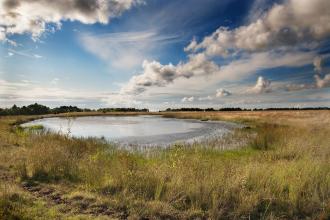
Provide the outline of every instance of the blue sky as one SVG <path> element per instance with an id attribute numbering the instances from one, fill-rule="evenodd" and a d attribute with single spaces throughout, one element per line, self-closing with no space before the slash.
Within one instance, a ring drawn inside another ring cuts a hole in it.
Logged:
<path id="1" fill-rule="evenodd" d="M 22 105 L 37 102 L 51 106 L 66 105 L 77 105 L 81 107 L 145 107 L 156 110 L 171 107 L 289 107 L 330 106 L 330 43 L 330 14 L 330 4 L 328 0 L 286 0 L 281 1 L 261 0 L 248 1 L 236 0 L 110 0 L 106 1 L 96 0 L 53 1 L 37 0 L 32 3 L 26 0 L 2 0 L 0 6 L 0 107 L 6 107 L 15 104 Z"/>

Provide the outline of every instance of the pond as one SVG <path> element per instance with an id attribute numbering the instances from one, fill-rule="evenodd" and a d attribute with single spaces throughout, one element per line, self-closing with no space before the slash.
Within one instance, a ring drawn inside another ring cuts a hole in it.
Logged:
<path id="1" fill-rule="evenodd" d="M 203 121 L 188 119 L 182 119 L 168 118 L 157 116 L 143 115 L 145 116 L 97 116 L 75 117 L 59 117 L 45 118 L 29 122 L 22 125 L 24 127 L 36 125 L 43 125 L 44 128 L 51 131 L 69 135 L 75 137 L 92 137 L 103 138 L 111 142 L 114 142 L 126 145 L 167 145 L 179 142 L 191 142 L 200 141 L 203 139 L 216 136 L 220 137 L 229 132 L 234 128 L 239 126 L 237 124 L 226 122 L 217 122 Z"/>

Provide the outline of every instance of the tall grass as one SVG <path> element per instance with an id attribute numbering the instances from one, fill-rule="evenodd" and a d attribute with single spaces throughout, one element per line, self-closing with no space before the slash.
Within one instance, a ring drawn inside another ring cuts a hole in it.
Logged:
<path id="1" fill-rule="evenodd" d="M 322 219 L 330 218 L 330 129 L 327 125 L 329 115 L 326 111 L 327 118 L 320 120 L 312 115 L 294 123 L 286 121 L 275 124 L 268 123 L 266 118 L 257 115 L 258 119 L 245 115 L 230 116 L 237 120 L 248 122 L 251 128 L 242 131 L 250 135 L 241 135 L 247 138 L 246 146 L 238 150 L 219 150 L 214 142 L 210 148 L 202 144 L 174 146 L 168 149 L 159 149 L 153 154 L 144 154 L 139 152 L 120 150 L 100 140 L 70 138 L 56 134 L 44 133 L 15 134 L 23 146 L 16 151 L 14 166 L 22 179 L 55 184 L 64 181 L 74 185 L 76 189 L 90 192 L 96 197 L 110 201 L 119 208 L 127 210 L 130 216 L 152 218 L 171 218 L 175 219 L 188 218 L 232 219 L 244 218 L 257 219 L 303 218 Z M 211 119 L 225 117 L 216 115 L 202 115 Z M 219 140 L 219 145 L 224 143 Z"/>
<path id="2" fill-rule="evenodd" d="M 283 127 L 275 124 L 264 123 L 257 126 L 255 130 L 256 130 L 256 134 L 254 138 L 251 141 L 251 146 L 256 149 L 261 150 L 268 150 L 272 148 L 273 147 L 277 147 L 273 145 L 275 144 L 278 145 L 281 138 L 282 140 L 285 134 L 282 131 L 286 132 Z"/>

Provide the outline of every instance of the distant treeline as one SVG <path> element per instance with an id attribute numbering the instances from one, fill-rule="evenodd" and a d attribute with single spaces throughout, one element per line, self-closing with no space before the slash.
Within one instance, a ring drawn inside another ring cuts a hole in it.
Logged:
<path id="1" fill-rule="evenodd" d="M 128 108 L 101 108 L 96 111 L 101 112 L 105 112 L 103 113 L 108 112 L 149 112 L 149 109 L 144 108 L 144 109 Z"/>
<path id="2" fill-rule="evenodd" d="M 54 114 L 74 112 L 90 112 L 94 111 L 106 113 L 107 112 L 149 112 L 149 110 L 145 108 L 144 109 L 128 108 L 101 108 L 96 110 L 85 108 L 81 108 L 74 106 L 62 106 L 54 108 L 50 108 L 46 106 L 39 104 L 35 103 L 27 106 L 17 107 L 19 106 L 14 105 L 10 108 L 3 108 L 5 109 L 0 108 L 0 115 L 35 115 L 50 114 Z M 268 108 L 264 109 L 258 108 L 251 109 L 239 108 L 222 108 L 218 109 L 210 108 L 179 108 L 177 109 L 167 108 L 166 111 L 171 111 L 175 112 L 180 111 L 199 111 L 197 112 L 207 111 L 255 111 L 288 110 L 330 110 L 330 107 L 317 107 L 315 108 L 309 107 L 307 108 Z"/>
<path id="3" fill-rule="evenodd" d="M 219 108 L 221 109 L 208 108 L 202 109 L 204 108 L 180 108 L 176 109 L 168 108 L 164 111 L 170 112 L 173 111 L 173 112 L 182 111 L 270 111 L 274 110 L 278 111 L 291 110 L 330 110 L 330 108 L 328 107 L 308 107 L 304 108 L 264 108 L 266 109 L 258 108 L 249 109 L 245 108 Z"/>
<path id="4" fill-rule="evenodd" d="M 3 108 L 5 109 L 0 108 L 0 115 L 32 115 L 53 114 L 66 113 L 73 112 L 87 112 L 96 111 L 91 109 L 85 108 L 79 108 L 75 106 L 62 106 L 54 108 L 50 108 L 46 106 L 39 104 L 35 103 L 27 106 L 17 107 L 19 106 L 14 105 L 10 108 Z M 99 112 L 147 112 L 150 110 L 146 109 L 124 108 L 104 108 L 96 110 Z"/>

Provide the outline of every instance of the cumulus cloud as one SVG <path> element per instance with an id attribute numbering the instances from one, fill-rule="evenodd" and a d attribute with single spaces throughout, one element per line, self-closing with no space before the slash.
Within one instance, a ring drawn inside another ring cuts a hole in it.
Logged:
<path id="1" fill-rule="evenodd" d="M 278 47 L 285 46 L 299 45 L 307 43 L 316 42 L 330 35 L 330 15 L 329 11 L 330 5 L 330 1 L 326 0 L 287 0 L 282 4 L 275 4 L 270 10 L 250 24 L 231 30 L 225 27 L 221 27 L 212 34 L 206 37 L 199 44 L 194 40 L 186 47 L 186 51 L 196 52 L 202 50 L 209 56 L 225 56 L 236 51 L 244 50 L 247 51 L 254 51 L 267 50 Z"/>
<path id="2" fill-rule="evenodd" d="M 39 38 L 44 31 L 54 31 L 60 28 L 62 20 L 78 21 L 87 24 L 100 23 L 107 24 L 111 18 L 121 15 L 123 11 L 127 10 L 137 3 L 142 2 L 139 0 L 55 0 L 3 0 L 0 4 L 0 40 L 5 40 L 9 35 L 16 34 L 22 34 L 26 33 L 31 34 L 32 38 L 35 39 Z"/>
<path id="3" fill-rule="evenodd" d="M 190 97 L 186 97 L 182 98 L 181 102 L 193 102 L 195 98 L 192 96 Z"/>
<path id="4" fill-rule="evenodd" d="M 145 91 L 147 87 L 156 86 L 160 87 L 172 82 L 175 78 L 179 77 L 177 71 L 177 69 L 173 64 L 163 65 L 158 62 L 154 61 L 148 62 L 150 61 L 145 60 L 142 65 L 143 71 L 143 73 L 132 77 L 128 83 L 123 87 L 122 86 L 121 93 L 124 94 L 137 94 L 141 93 Z"/>
<path id="5" fill-rule="evenodd" d="M 188 52 L 195 49 L 198 45 L 196 38 L 193 38 L 189 45 L 184 48 L 184 51 L 187 52 Z"/>
<path id="6" fill-rule="evenodd" d="M 162 79 L 162 77 L 150 77 L 150 72 L 145 69 L 138 75 L 132 78 L 122 91 L 130 91 L 140 93 L 145 91 L 147 87 L 154 86 L 163 87 L 179 79 L 189 79 L 198 76 L 211 76 L 217 80 L 226 79 L 232 80 L 244 77 L 248 74 L 253 74 L 258 70 L 282 66 L 298 66 L 303 63 L 310 63 L 314 52 L 306 53 L 302 52 L 293 46 L 297 45 L 307 47 L 314 42 L 318 42 L 322 39 L 330 35 L 330 15 L 328 11 L 330 4 L 329 0 L 287 0 L 282 4 L 275 4 L 267 11 L 251 23 L 231 30 L 226 27 L 219 27 L 216 31 L 199 42 L 194 38 L 184 49 L 188 54 L 189 59 L 186 63 L 181 62 L 175 66 L 171 65 L 172 74 L 170 80 Z M 242 51 L 248 51 L 252 53 L 243 53 L 242 56 L 233 56 L 234 59 L 227 64 L 220 67 L 213 61 L 216 56 L 227 56 L 234 55 Z M 256 86 L 254 92 L 270 92 L 266 88 L 268 81 L 258 81 L 265 84 Z M 162 73 L 154 71 L 152 75 L 162 75 Z M 163 67 L 170 67 L 167 65 L 160 65 Z M 149 83 L 140 83 L 145 81 Z"/>
<path id="7" fill-rule="evenodd" d="M 125 94 L 141 94 L 147 90 L 152 93 L 184 93 L 188 90 L 194 93 L 196 89 L 202 90 L 206 90 L 217 85 L 220 81 L 236 81 L 251 75 L 258 71 L 270 68 L 283 67 L 281 66 L 297 67 L 310 64 L 315 56 L 315 52 L 291 52 L 283 53 L 261 52 L 259 53 L 255 53 L 230 62 L 227 64 L 220 66 L 210 60 L 203 53 L 190 55 L 189 60 L 184 63 L 181 62 L 176 65 L 171 65 L 173 73 L 172 80 L 165 80 L 158 76 L 163 75 L 158 71 L 167 66 L 155 61 L 145 61 L 149 64 L 154 63 L 160 68 L 153 68 L 153 71 L 149 71 L 143 64 L 143 70 L 138 74 L 132 77 L 127 83 L 122 86 L 120 93 Z M 142 83 L 140 82 L 150 81 L 151 78 L 153 83 Z"/>
<path id="8" fill-rule="evenodd" d="M 139 94 L 145 91 L 149 87 L 162 87 L 166 86 L 171 83 L 178 78 L 189 78 L 193 76 L 205 76 L 216 72 L 221 68 L 212 61 L 208 60 L 204 54 L 197 54 L 195 55 L 191 55 L 187 63 L 180 63 L 177 65 L 172 65 L 171 63 L 167 65 L 163 65 L 156 61 L 152 61 L 150 62 L 145 60 L 142 65 L 143 69 L 142 73 L 132 77 L 129 81 L 121 90 L 121 94 Z"/>
<path id="9" fill-rule="evenodd" d="M 230 96 L 232 93 L 224 89 L 220 88 L 221 89 L 217 89 L 216 92 L 216 97 L 223 97 Z"/>
<path id="10" fill-rule="evenodd" d="M 271 92 L 271 81 L 268 80 L 261 76 L 259 76 L 255 85 L 253 88 L 249 89 L 249 92 L 258 94 Z"/>

